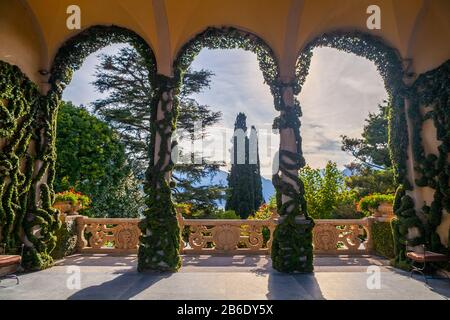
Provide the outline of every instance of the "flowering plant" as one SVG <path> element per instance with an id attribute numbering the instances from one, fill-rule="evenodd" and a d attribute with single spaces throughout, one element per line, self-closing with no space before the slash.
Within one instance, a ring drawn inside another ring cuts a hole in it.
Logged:
<path id="1" fill-rule="evenodd" d="M 88 196 L 76 191 L 72 188 L 71 189 L 55 194 L 55 203 L 58 202 L 69 202 L 73 205 L 80 205 L 82 209 L 87 208 L 91 202 L 91 200 Z"/>

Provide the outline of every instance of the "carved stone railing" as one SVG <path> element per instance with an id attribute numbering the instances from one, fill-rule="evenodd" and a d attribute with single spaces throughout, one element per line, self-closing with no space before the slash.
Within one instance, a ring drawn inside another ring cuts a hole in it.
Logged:
<path id="1" fill-rule="evenodd" d="M 269 220 L 240 220 L 200 219 L 184 219 L 179 212 L 177 217 L 182 234 L 180 245 L 181 253 L 188 254 L 219 254 L 223 253 L 230 254 L 269 254 L 276 224 L 275 220 L 278 216 L 275 212 Z M 265 227 L 267 231 L 268 239 L 264 239 L 263 230 Z"/>
<path id="2" fill-rule="evenodd" d="M 138 226 L 140 219 L 122 218 L 87 218 L 82 216 L 77 218 L 78 237 L 77 246 L 78 251 L 84 253 L 136 253 L 138 246 L 141 232 Z"/>
<path id="3" fill-rule="evenodd" d="M 273 235 L 277 222 L 278 216 L 275 212 L 269 220 L 229 220 L 207 219 L 184 219 L 178 212 L 177 217 L 181 232 L 180 251 L 184 254 L 270 254 Z M 89 218 L 82 216 L 76 216 L 78 233 L 77 250 L 82 253 L 111 253 L 115 254 L 136 253 L 138 248 L 140 232 L 138 225 L 140 219 L 118 218 Z M 334 255 L 345 254 L 351 255 L 372 254 L 372 242 L 370 229 L 373 217 L 361 219 L 316 219 L 313 231 L 313 239 L 314 253 Z M 263 233 L 264 228 L 266 236 L 265 240 Z"/>
<path id="4" fill-rule="evenodd" d="M 315 220 L 315 225 L 313 231 L 313 236 L 314 254 L 328 254 L 332 255 L 347 254 L 351 255 L 366 254 L 370 254 L 372 251 L 372 242 L 370 228 L 373 218 L 366 218 L 362 219 L 319 219 Z"/>

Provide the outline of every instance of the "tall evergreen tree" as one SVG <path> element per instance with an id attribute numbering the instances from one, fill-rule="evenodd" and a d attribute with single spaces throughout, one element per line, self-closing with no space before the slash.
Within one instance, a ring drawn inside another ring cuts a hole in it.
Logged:
<path id="1" fill-rule="evenodd" d="M 360 197 L 373 193 L 394 193 L 397 187 L 394 181 L 394 172 L 392 166 L 388 144 L 388 123 L 389 111 L 391 108 L 390 101 L 385 101 L 384 104 L 380 105 L 377 113 L 370 113 L 363 128 L 362 138 L 351 138 L 346 136 L 342 136 L 342 144 L 341 149 L 347 152 L 353 156 L 354 160 L 345 167 L 351 172 L 351 176 L 346 179 L 346 185 L 357 192 Z"/>
<path id="2" fill-rule="evenodd" d="M 232 164 L 228 180 L 228 184 L 226 210 L 234 210 L 241 218 L 245 219 L 256 211 L 264 201 L 263 199 L 258 148 L 258 144 L 256 128 L 252 126 L 250 135 L 250 139 L 247 135 L 246 116 L 244 113 L 239 113 L 236 118 L 234 129 L 233 146 L 231 150 L 232 158 Z"/>
<path id="3" fill-rule="evenodd" d="M 149 81 L 145 61 L 133 47 L 125 46 L 116 54 L 100 54 L 100 63 L 96 69 L 94 85 L 98 91 L 107 95 L 92 104 L 94 111 L 120 134 L 121 139 L 127 147 L 127 154 L 133 165 L 135 174 L 142 179 L 147 165 L 147 142 L 150 132 L 150 109 L 153 89 Z M 184 76 L 183 83 L 179 97 L 180 102 L 177 128 L 182 129 L 185 134 L 177 140 L 188 139 L 193 140 L 202 139 L 206 134 L 206 128 L 218 122 L 221 117 L 221 112 L 215 112 L 207 105 L 201 105 L 189 96 L 198 93 L 209 86 L 212 73 L 206 70 L 188 70 Z M 223 198 L 221 186 L 214 185 L 207 188 L 197 185 L 203 178 L 212 175 L 219 170 L 220 164 L 205 161 L 200 164 L 177 164 L 172 177 L 178 183 L 173 195 L 176 202 L 192 202 L 196 210 L 216 207 L 215 199 Z M 194 127 L 195 122 L 202 122 L 202 129 L 197 131 Z"/>
<path id="4" fill-rule="evenodd" d="M 257 131 L 255 126 L 252 126 L 251 129 L 249 141 L 249 161 L 250 167 L 252 171 L 254 190 L 254 207 L 256 211 L 264 201 L 262 190 L 262 183 L 260 171 L 259 145 L 258 140 Z"/>
<path id="5" fill-rule="evenodd" d="M 377 113 L 371 113 L 370 112 L 363 129 L 362 138 L 352 138 L 345 135 L 341 135 L 342 141 L 341 149 L 354 157 L 357 162 L 355 163 L 371 169 L 382 170 L 388 170 L 392 165 L 389 152 L 388 143 L 388 116 L 391 102 L 385 101 L 385 103 L 378 106 L 379 109 Z"/>

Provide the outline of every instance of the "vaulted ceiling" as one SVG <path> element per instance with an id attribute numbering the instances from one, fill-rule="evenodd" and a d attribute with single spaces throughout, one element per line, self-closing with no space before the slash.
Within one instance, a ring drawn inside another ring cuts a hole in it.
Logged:
<path id="1" fill-rule="evenodd" d="M 173 58 L 182 45 L 209 26 L 232 26 L 254 33 L 264 40 L 273 50 L 280 62 L 282 73 L 289 73 L 300 51 L 307 42 L 325 32 L 336 30 L 358 30 L 380 36 L 391 46 L 398 49 L 402 57 L 412 59 L 414 72 L 421 73 L 438 66 L 450 57 L 450 0 L 339 0 L 138 0 L 0 0 L 0 59 L 19 65 L 34 81 L 40 79 L 37 70 L 48 68 L 59 47 L 69 38 L 80 31 L 66 28 L 67 10 L 68 5 L 77 4 L 81 9 L 81 21 L 82 29 L 95 25 L 118 25 L 134 31 L 146 40 L 153 50 L 157 59 L 159 72 L 170 75 Z M 366 11 L 369 5 L 378 5 L 381 10 L 381 30 L 369 30 L 365 24 L 369 15 Z"/>

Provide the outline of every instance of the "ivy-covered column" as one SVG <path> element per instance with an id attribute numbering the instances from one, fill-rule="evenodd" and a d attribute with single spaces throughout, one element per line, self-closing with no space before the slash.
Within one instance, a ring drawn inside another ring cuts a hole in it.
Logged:
<path id="1" fill-rule="evenodd" d="M 399 88 L 395 87 L 392 93 L 391 102 L 391 107 L 389 117 L 389 143 L 390 153 L 394 171 L 394 177 L 397 188 L 393 205 L 395 216 L 391 221 L 392 230 L 394 239 L 394 248 L 395 258 L 393 261 L 394 266 L 405 269 L 409 269 L 409 263 L 406 257 L 406 240 L 411 245 L 424 243 L 420 235 L 424 233 L 423 225 L 416 213 L 415 207 L 414 188 L 412 181 L 414 180 L 413 169 L 413 161 L 411 153 L 412 146 L 411 131 L 415 124 L 408 120 L 407 110 L 410 110 L 410 101 L 408 97 L 407 89 L 400 90 L 402 86 Z M 418 231 L 414 238 L 410 231 L 412 228 Z"/>
<path id="2" fill-rule="evenodd" d="M 420 220 L 419 228 L 408 220 L 404 221 L 403 226 L 409 230 L 416 227 L 420 231 L 415 243 L 424 243 L 431 251 L 444 253 L 448 251 L 447 242 L 442 240 L 448 237 L 448 230 L 441 230 L 441 234 L 438 233 L 438 228 L 442 222 L 443 214 L 450 212 L 450 124 L 450 60 L 448 60 L 437 68 L 420 75 L 411 87 L 408 99 L 408 118 L 411 128 L 411 146 L 414 163 L 413 170 L 416 210 L 418 216 Z M 426 120 L 435 127 L 432 129 L 425 127 Z M 428 197 L 420 194 L 426 190 L 430 193 Z"/>
<path id="3" fill-rule="evenodd" d="M 181 265 L 181 260 L 179 254 L 180 232 L 173 203 L 171 198 L 170 177 L 173 164 L 171 157 L 171 151 L 174 146 L 171 140 L 176 123 L 177 107 L 178 103 L 176 97 L 180 83 L 173 78 L 162 75 L 157 75 L 155 83 L 154 94 L 152 102 L 151 127 L 151 132 L 149 144 L 149 165 L 146 175 L 145 191 L 147 208 L 144 213 L 145 217 L 140 224 L 142 234 L 138 254 L 138 271 L 176 271 Z"/>
<path id="4" fill-rule="evenodd" d="M 279 129 L 280 135 L 279 164 L 278 171 L 272 178 L 277 191 L 277 204 L 279 215 L 278 224 L 275 230 L 272 248 L 272 257 L 273 267 L 279 271 L 286 272 L 312 272 L 313 266 L 312 229 L 315 223 L 308 217 L 303 184 L 299 176 L 299 169 L 305 165 L 302 153 L 300 130 L 300 124 L 301 109 L 299 103 L 295 97 L 295 80 L 288 83 L 284 82 L 278 84 L 279 96 L 276 107 L 282 114 L 275 120 L 274 127 Z"/>
<path id="5" fill-rule="evenodd" d="M 57 211 L 51 207 L 52 187 L 55 155 L 54 144 L 55 117 L 58 100 L 52 100 L 53 95 L 45 96 L 41 95 L 36 85 L 29 80 L 16 66 L 0 61 L 0 235 L 0 247 L 6 246 L 6 251 L 20 253 L 20 246 L 24 243 L 24 249 L 22 265 L 26 270 L 37 270 L 52 266 L 53 260 L 50 255 L 56 243 L 55 231 L 59 228 L 60 224 Z"/>

